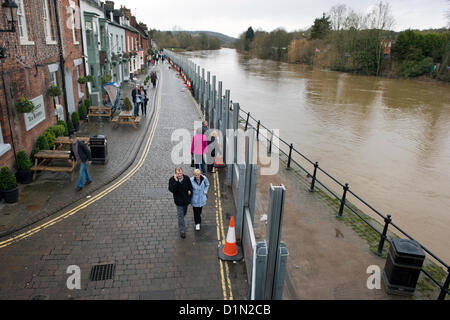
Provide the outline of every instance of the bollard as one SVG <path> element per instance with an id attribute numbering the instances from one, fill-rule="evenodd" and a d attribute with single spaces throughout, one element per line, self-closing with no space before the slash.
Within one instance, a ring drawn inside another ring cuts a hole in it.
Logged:
<path id="1" fill-rule="evenodd" d="M 318 167 L 319 167 L 318 162 L 315 162 L 314 166 L 314 170 L 311 184 L 309 191 L 312 192 L 314 192 L 314 188 L 315 184 L 317 171 Z"/>
<path id="2" fill-rule="evenodd" d="M 438 300 L 444 300 L 446 296 L 447 292 L 449 288 L 450 282 L 450 267 L 448 267 L 447 270 L 448 274 L 445 282 L 441 290 L 440 295 L 439 294 Z"/>
<path id="3" fill-rule="evenodd" d="M 391 217 L 392 216 L 388 214 L 386 218 L 384 218 L 385 224 L 382 235 L 381 236 L 378 248 L 376 254 L 379 256 L 381 256 L 384 245 L 384 243 L 387 237 L 386 238 L 388 227 L 392 220 Z"/>
<path id="4" fill-rule="evenodd" d="M 339 210 L 338 217 L 342 217 L 343 212 L 346 198 L 346 194 L 349 188 L 349 185 L 346 183 L 344 187 L 343 186 L 344 191 L 341 201 L 341 205 Z"/>
<path id="5" fill-rule="evenodd" d="M 246 121 L 245 130 L 246 132 L 247 130 L 249 121 L 250 113 L 251 112 L 248 112 Z"/>
<path id="6" fill-rule="evenodd" d="M 290 169 L 290 166 L 292 154 L 293 145 L 291 142 L 289 154 L 288 158 L 287 169 Z"/>

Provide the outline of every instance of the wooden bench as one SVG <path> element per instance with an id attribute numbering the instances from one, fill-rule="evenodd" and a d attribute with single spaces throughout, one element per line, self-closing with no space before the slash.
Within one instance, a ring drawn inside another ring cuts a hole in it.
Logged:
<path id="1" fill-rule="evenodd" d="M 118 116 L 117 116 L 112 119 L 112 123 L 114 123 L 114 128 L 117 128 L 120 124 L 124 124 L 131 125 L 135 128 L 136 128 L 136 124 L 140 124 L 140 117 L 134 115 L 133 111 L 121 111 Z"/>
<path id="2" fill-rule="evenodd" d="M 56 150 L 61 150 L 63 146 L 68 146 L 71 144 L 70 139 L 70 138 L 65 136 L 63 137 L 57 137 L 54 141 L 53 149 Z M 75 139 L 83 141 L 89 148 L 89 142 L 90 138 L 88 137 L 78 137 Z"/>
<path id="3" fill-rule="evenodd" d="M 71 182 L 73 179 L 73 175 L 76 162 L 70 160 L 70 151 L 52 150 L 43 150 L 35 154 L 35 165 L 30 169 L 35 172 L 33 174 L 33 180 L 34 182 L 37 171 L 67 172 L 71 174 Z M 65 160 L 70 166 L 51 166 L 47 165 L 53 160 Z"/>
<path id="4" fill-rule="evenodd" d="M 88 114 L 88 118 L 90 121 L 90 117 L 106 117 L 111 118 L 112 112 L 112 111 L 111 107 L 99 106 L 91 106 L 90 105 Z"/>
<path id="5" fill-rule="evenodd" d="M 138 116 L 137 117 L 136 116 L 134 120 L 135 124 L 139 125 L 141 120 L 141 118 L 142 117 Z"/>

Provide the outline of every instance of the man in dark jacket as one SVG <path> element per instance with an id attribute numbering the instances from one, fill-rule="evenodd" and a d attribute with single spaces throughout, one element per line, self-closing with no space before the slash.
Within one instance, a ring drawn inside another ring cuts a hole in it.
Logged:
<path id="1" fill-rule="evenodd" d="M 178 219 L 178 225 L 181 237 L 185 239 L 185 223 L 184 218 L 187 212 L 188 205 L 190 204 L 193 190 L 190 178 L 183 174 L 182 168 L 176 168 L 174 176 L 170 178 L 168 188 L 171 193 L 173 193 L 174 201 L 177 209 Z"/>
<path id="2" fill-rule="evenodd" d="M 84 186 L 85 181 L 86 179 L 86 185 L 90 184 L 92 181 L 87 170 L 87 163 L 91 164 L 91 153 L 88 147 L 81 141 L 76 139 L 75 135 L 71 135 L 70 138 L 71 145 L 70 146 L 70 159 L 75 160 L 80 167 L 80 172 L 77 186 L 76 191 L 80 191 Z"/>

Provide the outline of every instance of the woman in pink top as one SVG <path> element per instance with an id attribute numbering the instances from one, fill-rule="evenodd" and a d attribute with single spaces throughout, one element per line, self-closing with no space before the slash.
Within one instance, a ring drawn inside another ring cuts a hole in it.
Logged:
<path id="1" fill-rule="evenodd" d="M 191 146 L 191 153 L 194 157 L 194 160 L 195 168 L 199 169 L 201 166 L 201 170 L 204 175 L 205 173 L 205 163 L 203 155 L 207 152 L 207 141 L 206 137 L 203 133 L 202 135 L 202 130 L 203 129 L 199 128 L 193 138 Z"/>

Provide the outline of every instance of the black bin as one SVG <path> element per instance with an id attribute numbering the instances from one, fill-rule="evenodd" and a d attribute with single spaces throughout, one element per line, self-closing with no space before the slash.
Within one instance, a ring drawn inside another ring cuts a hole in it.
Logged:
<path id="1" fill-rule="evenodd" d="M 388 254 L 383 274 L 383 279 L 388 293 L 391 294 L 405 295 L 410 296 L 414 294 L 415 289 L 425 257 L 424 252 L 419 243 L 413 240 L 393 238 L 391 244 Z"/>
<path id="2" fill-rule="evenodd" d="M 92 162 L 95 164 L 105 164 L 108 159 L 107 141 L 105 136 L 103 135 L 95 135 L 97 136 L 92 136 L 89 141 L 90 145 L 91 154 L 92 158 Z"/>

